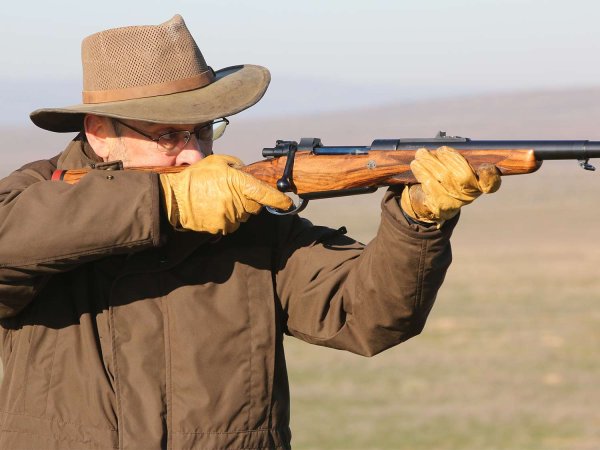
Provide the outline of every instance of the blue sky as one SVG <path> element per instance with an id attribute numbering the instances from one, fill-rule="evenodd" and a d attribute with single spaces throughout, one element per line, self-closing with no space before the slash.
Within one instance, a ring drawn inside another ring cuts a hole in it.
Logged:
<path id="1" fill-rule="evenodd" d="M 445 0 L 417 1 L 395 0 L 308 0 L 292 2 L 281 0 L 172 0 L 168 1 L 144 0 L 90 2 L 57 0 L 50 2 L 11 2 L 2 9 L 0 68 L 1 92 L 4 102 L 23 103 L 23 112 L 31 106 L 55 106 L 80 102 L 80 43 L 83 36 L 111 27 L 159 23 L 181 13 L 210 65 L 217 69 L 239 63 L 256 63 L 269 67 L 273 76 L 272 102 L 279 103 L 283 112 L 335 109 L 394 100 L 472 94 L 483 92 L 590 86 L 599 85 L 600 2 L 576 0 Z M 30 94 L 24 93 L 27 85 L 35 87 Z"/>

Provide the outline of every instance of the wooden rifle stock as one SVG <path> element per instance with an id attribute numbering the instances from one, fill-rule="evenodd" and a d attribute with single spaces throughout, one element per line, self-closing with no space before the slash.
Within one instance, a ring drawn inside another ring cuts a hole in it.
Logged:
<path id="1" fill-rule="evenodd" d="M 362 154 L 316 154 L 311 151 L 296 151 L 291 178 L 291 191 L 301 196 L 312 197 L 336 196 L 336 192 L 365 188 L 376 188 L 384 186 L 415 183 L 416 181 L 410 169 L 410 163 L 414 158 L 415 150 L 383 150 L 366 152 Z M 541 161 L 536 160 L 533 149 L 480 149 L 458 150 L 476 171 L 482 164 L 494 164 L 501 175 L 527 174 L 536 171 L 541 165 Z M 281 156 L 266 159 L 244 166 L 241 170 L 272 186 L 277 187 L 278 181 L 283 177 L 288 156 Z M 52 178 L 72 184 L 76 183 L 92 169 L 56 171 Z M 160 173 L 172 173 L 184 170 L 186 166 L 175 166 L 171 167 L 132 167 L 125 170 L 150 171 Z"/>

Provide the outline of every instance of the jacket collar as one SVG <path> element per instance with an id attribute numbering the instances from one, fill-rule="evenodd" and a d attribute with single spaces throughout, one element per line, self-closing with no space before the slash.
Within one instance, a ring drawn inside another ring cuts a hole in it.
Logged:
<path id="1" fill-rule="evenodd" d="M 83 133 L 79 133 L 67 146 L 61 154 L 57 163 L 57 169 L 76 169 L 89 167 L 98 162 L 102 162 L 101 158 L 97 156 L 91 147 L 84 138 Z"/>

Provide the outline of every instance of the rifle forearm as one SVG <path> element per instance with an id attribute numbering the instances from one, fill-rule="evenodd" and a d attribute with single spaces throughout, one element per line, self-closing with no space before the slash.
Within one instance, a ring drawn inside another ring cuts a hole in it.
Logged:
<path id="1" fill-rule="evenodd" d="M 317 155 L 306 151 L 296 153 L 292 176 L 293 192 L 299 195 L 323 192 L 344 190 L 368 187 L 377 187 L 401 184 L 411 184 L 416 182 L 410 168 L 410 163 L 414 158 L 415 150 L 398 150 L 396 151 L 372 151 L 367 154 L 353 155 Z M 536 161 L 532 150 L 465 150 L 459 151 L 469 162 L 475 170 L 484 164 L 494 164 L 502 175 L 524 174 L 533 172 L 540 167 L 541 162 Z M 278 157 L 250 164 L 242 169 L 259 179 L 275 186 L 283 174 L 286 163 L 286 157 Z"/>

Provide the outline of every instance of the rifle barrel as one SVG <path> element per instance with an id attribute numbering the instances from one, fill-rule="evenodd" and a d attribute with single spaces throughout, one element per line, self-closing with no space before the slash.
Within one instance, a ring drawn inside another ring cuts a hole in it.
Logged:
<path id="1" fill-rule="evenodd" d="M 447 143 L 441 143 L 441 139 L 418 140 L 398 139 L 398 149 L 409 149 L 413 150 L 423 146 L 427 148 L 436 148 L 442 145 L 447 145 L 457 149 L 476 149 L 487 150 L 516 148 L 523 149 L 533 149 L 537 160 L 587 159 L 600 157 L 600 141 L 578 140 L 475 140 L 467 139 L 454 141 L 451 137 Z"/>
<path id="2" fill-rule="evenodd" d="M 416 150 L 423 147 L 431 150 L 445 145 L 460 150 L 470 150 L 474 149 L 483 150 L 511 149 L 532 149 L 537 160 L 584 160 L 592 158 L 600 158 L 600 141 L 580 140 L 473 140 L 466 138 L 438 138 L 426 139 L 385 139 L 375 140 L 371 146 L 340 146 L 330 147 L 324 146 L 314 148 L 314 154 L 320 155 L 365 154 L 370 151 L 385 150 Z"/>

